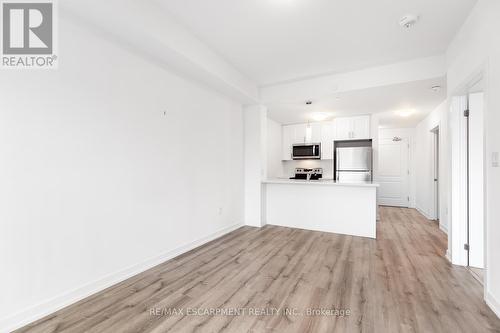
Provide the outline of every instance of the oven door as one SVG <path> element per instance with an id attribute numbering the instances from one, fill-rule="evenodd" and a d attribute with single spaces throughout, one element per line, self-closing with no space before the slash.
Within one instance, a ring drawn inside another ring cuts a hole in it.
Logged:
<path id="1" fill-rule="evenodd" d="M 320 159 L 321 157 L 321 145 L 319 144 L 295 144 L 292 148 L 292 160 L 311 159 Z"/>

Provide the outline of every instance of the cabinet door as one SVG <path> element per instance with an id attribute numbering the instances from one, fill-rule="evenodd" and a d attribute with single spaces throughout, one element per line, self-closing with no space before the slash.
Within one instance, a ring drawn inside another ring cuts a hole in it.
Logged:
<path id="1" fill-rule="evenodd" d="M 294 130 L 293 126 L 282 126 L 282 160 L 291 160 L 291 152 L 293 141 Z"/>
<path id="2" fill-rule="evenodd" d="M 312 123 L 309 125 L 310 131 L 310 137 L 308 142 L 313 143 L 318 143 L 322 142 L 322 123 Z"/>
<path id="3" fill-rule="evenodd" d="M 352 132 L 353 133 L 352 138 L 355 139 L 369 139 L 370 137 L 370 116 L 360 116 L 356 117 L 352 117 Z"/>
<path id="4" fill-rule="evenodd" d="M 296 125 L 290 125 L 293 129 L 293 135 L 292 140 L 293 140 L 292 144 L 302 144 L 306 142 L 306 134 L 307 124 L 298 124 Z"/>
<path id="5" fill-rule="evenodd" d="M 338 140 L 347 140 L 352 138 L 352 129 L 351 118 L 347 117 L 341 117 L 343 118 L 338 118 L 335 120 L 336 132 L 335 139 Z"/>
<path id="6" fill-rule="evenodd" d="M 324 122 L 321 126 L 321 141 L 322 159 L 325 160 L 329 160 L 333 159 L 333 145 L 335 129 L 334 122 Z"/>

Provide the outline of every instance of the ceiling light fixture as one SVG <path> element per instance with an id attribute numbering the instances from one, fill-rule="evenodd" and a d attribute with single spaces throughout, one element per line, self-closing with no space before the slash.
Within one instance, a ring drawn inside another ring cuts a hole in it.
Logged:
<path id="1" fill-rule="evenodd" d="M 434 85 L 436 86 L 432 86 L 430 89 L 435 92 L 440 92 L 442 88 L 440 85 Z"/>
<path id="2" fill-rule="evenodd" d="M 400 26 L 405 27 L 403 28 L 409 29 L 413 27 L 418 21 L 420 16 L 409 14 L 402 17 L 399 22 Z"/>
<path id="3" fill-rule="evenodd" d="M 402 109 L 404 110 L 400 110 L 396 111 L 397 114 L 402 117 L 408 117 L 415 113 L 415 110 L 413 109 Z"/>
<path id="4" fill-rule="evenodd" d="M 331 115 L 330 113 L 322 112 L 316 112 L 311 115 L 312 120 L 320 122 L 323 121 L 327 120 Z"/>

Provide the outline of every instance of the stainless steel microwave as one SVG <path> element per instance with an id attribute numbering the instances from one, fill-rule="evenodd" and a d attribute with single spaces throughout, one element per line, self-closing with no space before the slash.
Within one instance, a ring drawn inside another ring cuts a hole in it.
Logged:
<path id="1" fill-rule="evenodd" d="M 292 158 L 293 160 L 316 159 L 321 159 L 321 144 L 319 143 L 312 143 L 310 144 L 294 144 L 292 147 Z"/>

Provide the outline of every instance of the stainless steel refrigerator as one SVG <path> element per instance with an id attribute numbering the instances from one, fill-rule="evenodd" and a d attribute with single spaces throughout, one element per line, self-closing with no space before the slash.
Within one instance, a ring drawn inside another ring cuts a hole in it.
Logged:
<path id="1" fill-rule="evenodd" d="M 335 158 L 336 162 L 335 169 L 335 178 L 337 181 L 354 182 L 365 182 L 373 180 L 373 152 L 371 147 L 337 147 L 335 153 L 336 157 Z"/>

